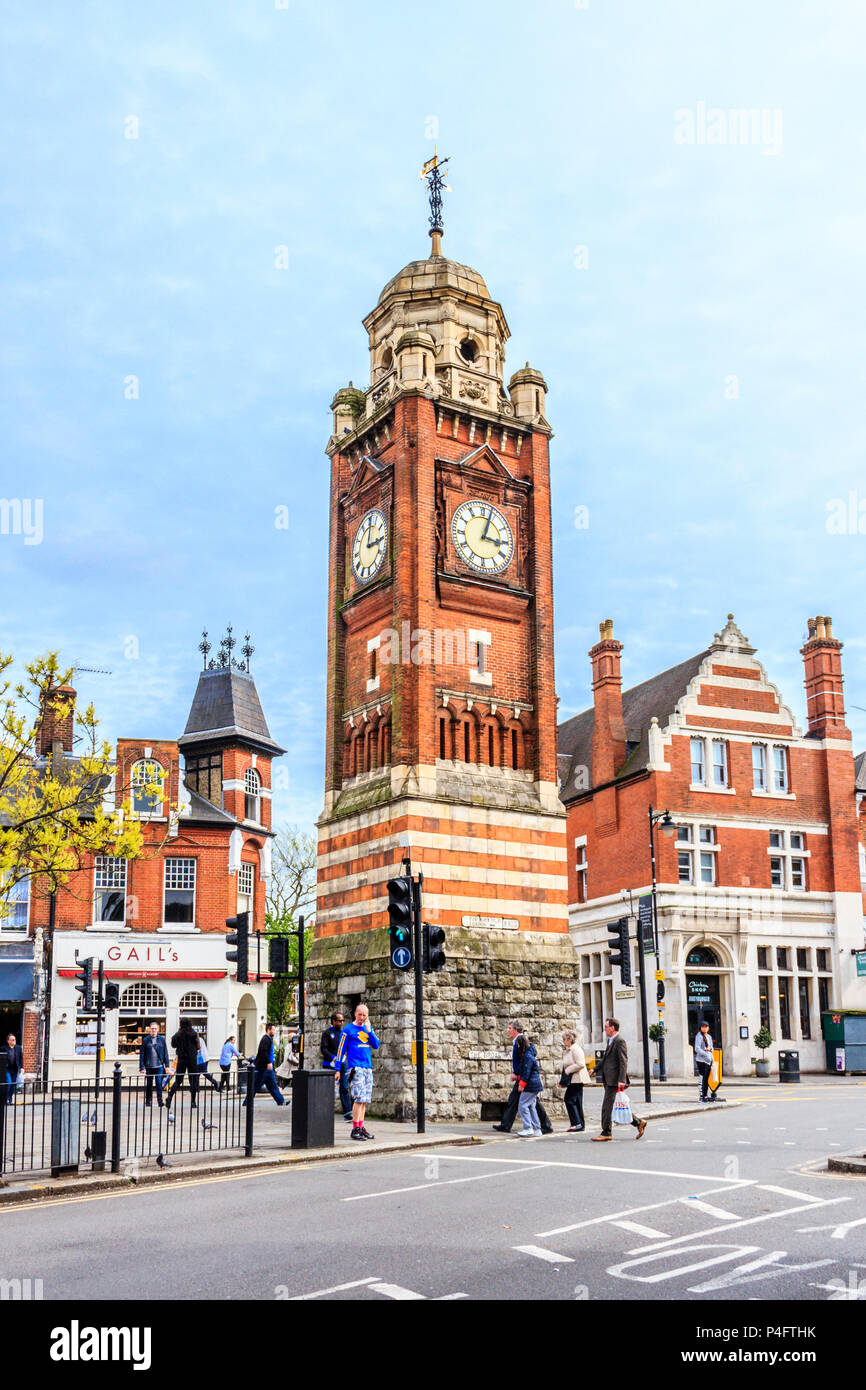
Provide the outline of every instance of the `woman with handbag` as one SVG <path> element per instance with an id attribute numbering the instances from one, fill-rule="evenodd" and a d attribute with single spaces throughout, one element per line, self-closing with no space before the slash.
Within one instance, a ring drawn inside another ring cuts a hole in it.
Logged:
<path id="1" fill-rule="evenodd" d="M 561 1077 L 558 1084 L 565 1088 L 564 1100 L 570 1121 L 569 1133 L 585 1131 L 585 1124 L 582 1101 L 583 1097 L 583 1086 L 591 1081 L 586 1064 L 585 1053 L 572 1030 L 564 1030 L 562 1034 L 563 1054 Z"/>

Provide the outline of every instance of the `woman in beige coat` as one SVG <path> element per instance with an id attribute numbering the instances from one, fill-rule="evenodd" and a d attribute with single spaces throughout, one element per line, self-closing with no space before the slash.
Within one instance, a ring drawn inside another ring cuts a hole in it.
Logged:
<path id="1" fill-rule="evenodd" d="M 559 1084 L 565 1086 L 564 1100 L 571 1123 L 568 1132 L 583 1132 L 585 1125 L 582 1102 L 584 1084 L 590 1083 L 590 1076 L 586 1064 L 584 1050 L 577 1041 L 576 1034 L 570 1030 L 565 1030 L 562 1034 L 562 1042 L 564 1050 L 562 1066 L 562 1076 Z"/>

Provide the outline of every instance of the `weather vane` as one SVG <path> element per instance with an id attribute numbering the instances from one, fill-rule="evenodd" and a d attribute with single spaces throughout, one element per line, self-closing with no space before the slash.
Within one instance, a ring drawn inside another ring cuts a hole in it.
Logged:
<path id="1" fill-rule="evenodd" d="M 441 256 L 441 239 L 444 232 L 442 195 L 444 191 L 452 191 L 444 179 L 448 158 L 439 159 L 437 151 L 434 147 L 434 155 L 423 164 L 420 177 L 427 183 L 431 214 L 429 219 L 432 242 L 432 256 Z"/>

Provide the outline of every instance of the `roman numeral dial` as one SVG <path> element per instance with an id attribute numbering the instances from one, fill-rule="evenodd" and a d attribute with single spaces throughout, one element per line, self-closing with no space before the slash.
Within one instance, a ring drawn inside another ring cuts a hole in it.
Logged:
<path id="1" fill-rule="evenodd" d="M 463 503 L 455 510 L 452 520 L 452 535 L 454 546 L 462 558 L 478 572 L 488 574 L 500 574 L 507 568 L 513 558 L 514 548 L 514 537 L 508 522 L 499 509 L 490 503 L 478 500 L 471 500 Z"/>
<path id="2" fill-rule="evenodd" d="M 383 563 L 387 549 L 387 525 L 383 512 L 376 508 L 366 513 L 356 531 L 352 549 L 352 571 L 360 583 L 369 582 L 379 571 Z"/>

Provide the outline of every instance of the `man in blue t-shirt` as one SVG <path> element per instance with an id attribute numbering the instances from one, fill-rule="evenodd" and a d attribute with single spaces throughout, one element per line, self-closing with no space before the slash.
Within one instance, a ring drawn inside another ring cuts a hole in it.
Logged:
<path id="1" fill-rule="evenodd" d="M 371 1100 L 373 1080 L 371 1049 L 379 1049 L 380 1043 L 369 1022 L 369 1013 L 366 1004 L 357 1004 L 353 1023 L 345 1024 L 341 1032 L 337 1052 L 332 1065 L 338 1072 L 342 1064 L 348 1068 L 348 1081 L 353 1102 L 352 1111 L 353 1123 L 351 1136 L 353 1140 L 366 1140 L 374 1138 L 366 1129 L 364 1122 L 367 1103 Z"/>

